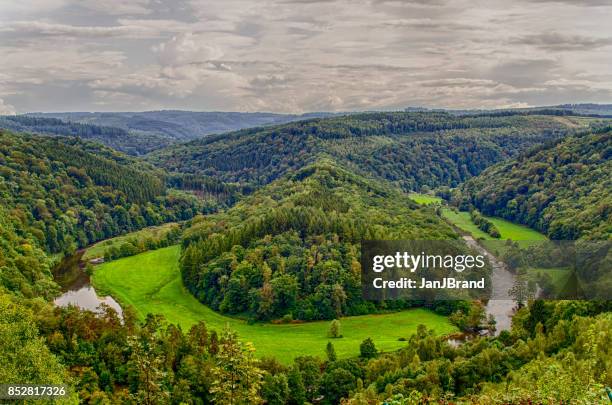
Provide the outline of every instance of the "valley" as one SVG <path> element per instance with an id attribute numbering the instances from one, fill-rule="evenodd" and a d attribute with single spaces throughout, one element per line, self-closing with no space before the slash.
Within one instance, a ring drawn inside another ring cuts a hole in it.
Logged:
<path id="1" fill-rule="evenodd" d="M 258 394 L 270 400 L 278 386 L 305 392 L 304 399 L 336 405 L 342 397 L 386 399 L 389 392 L 418 392 L 431 398 L 449 396 L 485 402 L 511 385 L 519 400 L 534 398 L 526 387 L 534 383 L 550 390 L 538 371 L 550 366 L 566 370 L 576 397 L 586 398 L 600 389 L 584 381 L 609 382 L 591 371 L 575 374 L 567 363 L 572 357 L 582 371 L 596 356 L 599 368 L 610 368 L 606 331 L 611 325 L 609 302 L 522 300 L 523 307 L 512 313 L 516 298 L 507 292 L 517 279 L 559 287 L 567 277 L 565 268 L 519 266 L 510 273 L 491 256 L 495 297 L 486 306 L 477 301 L 364 300 L 361 289 L 360 241 L 457 239 L 461 250 L 474 249 L 499 258 L 540 241 L 562 237 L 610 240 L 609 182 L 610 138 L 602 117 L 577 117 L 544 110 L 530 113 L 451 114 L 446 112 L 366 113 L 327 117 L 250 129 L 170 145 L 138 158 L 78 138 L 0 132 L 0 225 L 0 303 L 35 326 L 28 336 L 41 336 L 38 352 L 55 362 L 47 370 L 59 368 L 73 376 L 79 397 L 102 397 L 121 404 L 131 394 L 149 392 L 207 402 L 232 349 L 231 359 L 260 377 Z M 92 278 L 75 279 L 73 292 L 62 290 L 52 272 L 61 258 L 83 253 L 84 268 Z M 121 304 L 121 311 L 83 311 L 66 303 L 109 301 Z M 593 265 L 593 287 L 606 282 L 604 260 Z M 151 371 L 163 392 L 141 382 Z M 30 368 L 43 381 L 53 381 L 52 372 Z M 494 326 L 488 315 L 496 316 L 496 333 L 484 336 Z M 594 343 L 587 351 L 581 343 L 587 338 Z M 461 333 L 474 337 L 456 344 Z M 11 318 L 0 318 L 0 325 L 11 325 Z M 573 184 L 574 194 L 565 191 L 564 184 Z M 100 134 L 122 135 L 105 128 Z M 143 372 L 142 361 L 153 365 Z"/>
<path id="2" fill-rule="evenodd" d="M 416 332 L 418 324 L 422 324 L 435 331 L 436 335 L 442 336 L 458 331 L 447 318 L 424 309 L 412 309 L 400 312 L 340 318 L 343 338 L 328 339 L 329 321 L 321 321 L 284 324 L 259 323 L 249 324 L 246 320 L 221 315 L 196 300 L 182 284 L 178 263 L 180 250 L 177 245 L 96 266 L 92 282 L 99 294 L 115 296 L 122 305 L 130 305 L 135 309 L 139 318 L 143 320 L 147 313 L 162 314 L 168 322 L 179 325 L 186 331 L 199 321 L 204 321 L 208 327 L 220 331 L 229 326 L 238 333 L 240 337 L 253 343 L 258 357 L 275 357 L 285 364 L 290 364 L 294 358 L 301 356 L 323 356 L 328 341 L 332 341 L 339 359 L 358 356 L 359 344 L 368 337 L 372 338 L 380 350 L 387 352 L 394 351 L 404 346 L 407 338 Z"/>

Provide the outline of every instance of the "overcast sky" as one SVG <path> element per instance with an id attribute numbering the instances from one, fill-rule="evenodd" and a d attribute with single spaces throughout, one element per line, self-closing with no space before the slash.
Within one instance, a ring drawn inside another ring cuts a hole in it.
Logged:
<path id="1" fill-rule="evenodd" d="M 408 106 L 475 108 L 545 105 L 572 102 L 612 102 L 612 0 L 485 0 L 479 1 L 445 0 L 328 0 L 0 0 L 0 114 L 39 111 L 127 111 L 161 109 L 292 112 L 402 109 Z"/>

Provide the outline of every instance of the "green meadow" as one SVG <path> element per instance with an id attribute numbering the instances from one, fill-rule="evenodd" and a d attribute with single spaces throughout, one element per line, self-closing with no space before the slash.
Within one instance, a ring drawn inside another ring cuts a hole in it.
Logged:
<path id="1" fill-rule="evenodd" d="M 416 193 L 409 193 L 409 198 L 419 204 L 424 205 L 434 204 L 441 203 L 442 199 L 438 197 L 432 195 Z"/>
<path id="2" fill-rule="evenodd" d="M 148 227 L 141 230 L 101 241 L 93 245 L 87 249 L 83 257 L 83 260 L 90 260 L 94 258 L 103 257 L 106 250 L 113 246 L 120 247 L 123 243 L 134 240 L 143 240 L 149 238 L 161 238 L 169 231 L 180 226 L 177 222 L 173 222 L 157 226 Z"/>
<path id="3" fill-rule="evenodd" d="M 567 268 L 528 268 L 528 275 L 532 280 L 536 281 L 545 274 L 549 275 L 555 289 L 559 291 L 565 286 L 568 280 L 571 271 Z"/>
<path id="4" fill-rule="evenodd" d="M 95 267 L 92 281 L 99 294 L 110 294 L 124 306 L 129 305 L 135 309 L 139 317 L 143 318 L 149 313 L 162 314 L 170 322 L 180 324 L 184 331 L 199 321 L 205 321 L 208 327 L 219 331 L 227 326 L 237 331 L 242 339 L 253 342 L 259 356 L 273 356 L 287 364 L 296 356 L 311 355 L 325 356 L 325 345 L 331 340 L 339 358 L 358 356 L 359 344 L 370 336 L 381 351 L 394 351 L 406 345 L 400 338 L 407 338 L 416 331 L 418 324 L 424 324 L 441 336 L 458 331 L 446 318 L 425 309 L 415 309 L 392 313 L 341 318 L 342 338 L 336 339 L 327 338 L 330 321 L 284 324 L 258 323 L 250 324 L 243 320 L 221 315 L 196 300 L 183 286 L 178 265 L 180 246 L 173 246 L 106 263 Z"/>
<path id="5" fill-rule="evenodd" d="M 481 230 L 473 223 L 470 217 L 470 213 L 462 211 L 457 212 L 448 208 L 443 208 L 442 213 L 443 217 L 445 218 L 458 228 L 467 233 L 471 234 L 474 238 L 494 241 L 504 241 L 508 239 L 521 242 L 537 241 L 546 240 L 546 236 L 535 230 L 523 225 L 513 223 L 503 219 L 495 217 L 484 216 L 489 220 L 497 227 L 501 235 L 499 239 L 494 238 Z"/>

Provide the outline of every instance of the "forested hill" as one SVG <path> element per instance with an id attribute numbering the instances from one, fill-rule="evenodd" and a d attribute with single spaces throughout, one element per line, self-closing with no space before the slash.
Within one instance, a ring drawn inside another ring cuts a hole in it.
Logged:
<path id="1" fill-rule="evenodd" d="M 173 139 L 157 134 L 152 134 L 141 132 L 128 131 L 121 128 L 84 123 L 65 121 L 56 118 L 38 117 L 26 115 L 0 116 L 0 127 L 15 132 L 27 132 L 48 135 L 73 136 L 88 140 L 95 141 L 128 154 L 137 155 L 149 152 L 171 144 Z"/>
<path id="2" fill-rule="evenodd" d="M 399 113 L 370 113 L 297 122 L 275 127 L 250 129 L 220 136 L 212 136 L 185 144 L 170 147 L 149 155 L 150 161 L 171 171 L 209 175 L 228 182 L 256 185 L 267 184 L 290 170 L 296 170 L 316 161 L 323 156 L 330 157 L 341 165 L 370 178 L 389 180 L 406 191 L 443 185 L 455 186 L 495 163 L 513 156 L 537 144 L 560 137 L 575 129 L 586 125 L 587 120 L 581 118 L 533 115 L 483 116 L 458 117 L 445 113 Z"/>
<path id="3" fill-rule="evenodd" d="M 50 287 L 49 256 L 56 253 L 68 252 L 96 241 L 150 225 L 189 218 L 203 209 L 202 202 L 187 194 L 166 190 L 163 174 L 148 165 L 106 148 L 71 138 L 56 138 L 0 132 L 0 223 L 2 230 L 0 249 L 0 286 L 27 296 L 46 295 L 54 292 Z"/>
<path id="4" fill-rule="evenodd" d="M 141 155 L 177 142 L 183 142 L 203 137 L 210 134 L 217 134 L 247 128 L 279 124 L 316 117 L 325 117 L 335 115 L 330 113 L 314 113 L 299 115 L 264 113 L 208 112 L 174 111 L 166 111 L 93 113 L 85 112 L 53 113 L 35 113 L 13 116 L 0 116 L 0 127 L 18 132 L 27 132 L 51 135 L 70 135 L 96 141 L 120 151 L 133 155 Z"/>
<path id="5" fill-rule="evenodd" d="M 458 202 L 465 207 L 473 205 L 485 214 L 503 217 L 509 220 L 527 225 L 545 233 L 554 239 L 575 239 L 579 238 L 602 239 L 612 239 L 612 155 L 612 132 L 609 128 L 593 133 L 572 137 L 538 148 L 515 159 L 492 167 L 468 181 L 461 188 L 461 195 L 457 196 Z"/>
<path id="6" fill-rule="evenodd" d="M 196 297 L 216 310 L 231 314 L 244 314 L 253 319 L 267 320 L 277 318 L 309 320 L 337 318 L 348 315 L 366 314 L 377 310 L 377 304 L 362 299 L 359 257 L 361 239 L 447 239 L 456 237 L 454 231 L 429 208 L 418 206 L 405 195 L 340 168 L 329 161 L 320 161 L 267 185 L 226 212 L 198 219 L 184 234 L 181 268 L 184 283 Z M 396 301 L 387 303 L 387 309 L 405 307 L 415 303 Z"/>

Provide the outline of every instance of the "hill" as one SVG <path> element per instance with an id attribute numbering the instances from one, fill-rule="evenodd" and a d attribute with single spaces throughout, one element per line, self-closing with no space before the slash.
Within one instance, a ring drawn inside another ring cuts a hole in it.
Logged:
<path id="1" fill-rule="evenodd" d="M 268 126 L 316 117 L 324 117 L 334 115 L 329 113 L 314 113 L 298 115 L 263 113 L 216 112 L 166 111 L 128 112 L 79 112 L 57 113 L 33 113 L 15 116 L 0 116 L 0 127 L 18 132 L 28 132 L 52 135 L 70 135 L 96 141 L 120 151 L 133 155 L 141 155 L 178 142 L 183 142 L 203 137 L 210 134 L 217 134 L 244 128 Z"/>
<path id="2" fill-rule="evenodd" d="M 66 121 L 57 118 L 39 117 L 27 115 L 19 115 L 17 116 L 0 116 L 0 127 L 16 132 L 26 132 L 47 135 L 78 137 L 85 140 L 95 141 L 119 151 L 133 155 L 145 153 L 171 144 L 172 139 L 166 136 L 141 132 L 129 131 L 121 128 L 103 125 Z"/>
<path id="3" fill-rule="evenodd" d="M 349 315 L 368 314 L 379 309 L 374 302 L 364 300 L 361 289 L 360 252 L 359 244 L 362 239 L 451 239 L 457 236 L 448 225 L 436 215 L 434 208 L 420 207 L 405 195 L 383 185 L 377 184 L 340 168 L 328 161 L 323 160 L 269 184 L 224 213 L 195 220 L 193 226 L 184 233 L 181 267 L 184 284 L 198 299 L 222 313 L 242 314 L 254 319 L 266 320 L 284 317 L 303 320 L 331 319 Z M 387 309 L 409 307 L 417 303 L 395 301 L 386 305 Z"/>
<path id="4" fill-rule="evenodd" d="M 553 239 L 612 239 L 612 197 L 610 193 L 612 186 L 612 133 L 609 129 L 572 137 L 547 144 L 523 154 L 517 158 L 486 169 L 480 176 L 471 179 L 461 186 L 460 195 L 456 197 L 458 204 L 466 208 L 470 205 L 477 207 L 483 214 L 502 217 L 511 221 L 527 225 L 544 233 Z"/>
<path id="5" fill-rule="evenodd" d="M 0 220 L 3 235 L 0 256 L 0 279 L 2 286 L 27 296 L 52 294 L 49 268 L 52 255 L 70 252 L 99 240 L 154 224 L 187 219 L 204 209 L 204 203 L 192 195 L 166 188 L 164 173 L 144 163 L 99 145 L 85 142 L 74 138 L 46 137 L 10 133 L 2 131 L 0 135 L 0 194 L 2 201 Z"/>
<path id="6" fill-rule="evenodd" d="M 297 170 L 323 157 L 329 157 L 340 165 L 368 178 L 390 181 L 404 190 L 418 190 L 424 187 L 453 186 L 481 172 L 488 166 L 513 156 L 537 144 L 561 137 L 577 128 L 588 125 L 588 120 L 536 115 L 479 116 L 459 117 L 445 113 L 371 113 L 304 121 L 273 127 L 244 130 L 221 136 L 214 136 L 157 151 L 149 156 L 149 161 L 170 171 L 212 176 L 227 182 L 237 182 L 254 186 L 266 185 L 291 170 Z"/>

